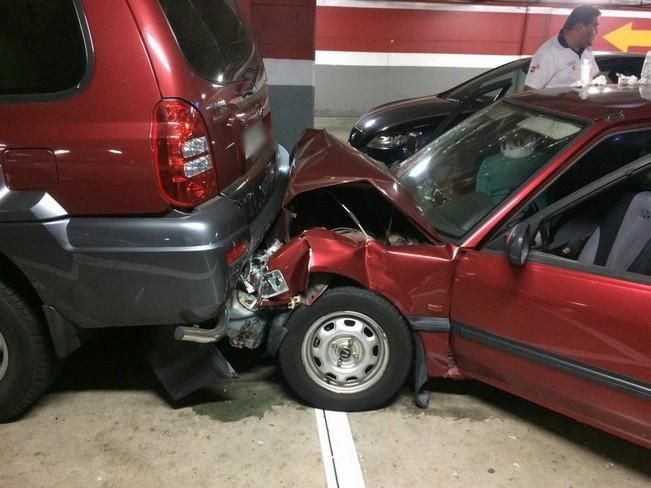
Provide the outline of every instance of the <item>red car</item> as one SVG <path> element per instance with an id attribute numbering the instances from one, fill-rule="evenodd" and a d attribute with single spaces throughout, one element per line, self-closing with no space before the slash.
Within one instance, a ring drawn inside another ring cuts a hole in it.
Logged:
<path id="1" fill-rule="evenodd" d="M 294 165 L 285 202 L 285 228 L 292 239 L 278 249 L 278 244 L 255 259 L 247 286 L 261 297 L 260 309 L 294 310 L 276 315 L 269 329 L 270 351 L 279 344 L 280 366 L 289 385 L 308 403 L 327 409 L 358 410 L 378 407 L 391 400 L 413 370 L 418 392 L 428 377 L 475 378 L 651 448 L 651 176 L 651 89 L 608 86 L 523 93 L 480 111 L 392 170 L 321 131 L 308 131 L 294 150 Z M 241 291 L 240 302 L 255 310 L 255 300 Z"/>
<path id="2" fill-rule="evenodd" d="M 207 356 L 206 348 L 173 342 L 174 327 L 181 325 L 189 329 L 178 338 L 203 343 L 214 339 L 213 327 L 221 315 L 241 268 L 276 218 L 282 202 L 289 169 L 289 155 L 273 138 L 268 90 L 262 59 L 232 0 L 125 0 L 103 1 L 77 0 L 14 0 L 0 4 L 0 302 L 0 422 L 17 417 L 38 399 L 59 370 L 61 360 L 70 355 L 97 328 L 149 325 L 146 333 L 167 335 L 173 347 L 184 347 L 182 357 L 164 357 L 166 349 L 155 343 L 150 360 L 169 391 L 170 363 L 183 373 L 174 382 L 181 394 L 196 386 L 198 363 L 191 354 Z M 211 369 L 211 356 L 203 362 Z"/>

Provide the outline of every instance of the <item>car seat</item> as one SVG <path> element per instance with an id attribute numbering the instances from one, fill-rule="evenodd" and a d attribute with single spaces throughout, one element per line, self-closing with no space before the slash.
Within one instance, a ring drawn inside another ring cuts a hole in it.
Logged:
<path id="1" fill-rule="evenodd" d="M 644 274 L 651 274 L 651 191 L 641 191 L 636 193 L 630 193 L 621 198 L 604 216 L 597 224 L 578 256 L 578 262 L 604 266 L 615 271 L 626 271 Z"/>

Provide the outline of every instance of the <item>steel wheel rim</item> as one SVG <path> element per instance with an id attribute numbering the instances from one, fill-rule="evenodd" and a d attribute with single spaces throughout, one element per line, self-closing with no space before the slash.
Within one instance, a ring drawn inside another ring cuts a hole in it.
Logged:
<path id="1" fill-rule="evenodd" d="M 9 354 L 7 344 L 5 339 L 2 333 L 0 331 L 0 382 L 4 377 L 8 368 L 9 360 Z"/>
<path id="2" fill-rule="evenodd" d="M 302 364 L 310 379 L 323 388 L 334 393 L 347 394 L 359 393 L 370 388 L 378 382 L 386 371 L 389 359 L 389 344 L 385 333 L 378 323 L 366 315 L 351 311 L 343 311 L 329 314 L 316 320 L 309 328 L 303 340 L 301 351 Z"/>

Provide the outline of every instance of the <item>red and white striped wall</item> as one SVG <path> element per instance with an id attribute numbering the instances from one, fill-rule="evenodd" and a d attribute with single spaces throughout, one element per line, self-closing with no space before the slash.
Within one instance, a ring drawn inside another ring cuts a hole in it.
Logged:
<path id="1" fill-rule="evenodd" d="M 436 93 L 456 84 L 482 71 L 533 53 L 544 41 L 558 32 L 572 8 L 529 6 L 525 3 L 508 5 L 436 3 L 428 1 L 336 0 L 317 0 L 316 45 L 316 108 L 319 115 L 357 115 L 382 102 L 406 97 Z M 651 7 L 622 9 L 604 8 L 600 20 L 599 35 L 592 47 L 597 52 L 645 52 L 651 49 Z"/>
<path id="2" fill-rule="evenodd" d="M 303 129 L 313 126 L 315 77 L 315 20 L 316 0 L 238 0 L 241 9 L 250 23 L 263 57 L 268 79 L 273 116 L 274 129 L 279 142 L 289 148 L 293 146 Z"/>

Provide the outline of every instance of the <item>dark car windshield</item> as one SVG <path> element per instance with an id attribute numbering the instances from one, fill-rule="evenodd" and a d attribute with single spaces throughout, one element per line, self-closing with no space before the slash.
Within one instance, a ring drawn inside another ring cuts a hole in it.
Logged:
<path id="1" fill-rule="evenodd" d="M 204 78 L 220 83 L 232 81 L 242 77 L 241 68 L 246 66 L 254 51 L 254 44 L 250 35 L 239 15 L 235 0 L 160 0 L 161 5 L 185 57 L 194 70 Z"/>
<path id="2" fill-rule="evenodd" d="M 401 163 L 393 169 L 399 181 L 413 197 L 420 209 L 437 231 L 453 238 L 460 238 L 503 201 L 513 194 L 518 187 L 549 161 L 571 140 L 583 129 L 582 123 L 575 120 L 562 119 L 502 101 L 475 114 L 431 143 L 415 155 Z"/>

